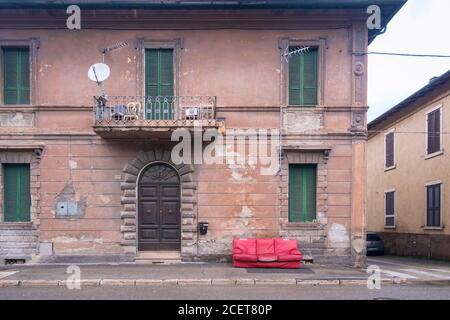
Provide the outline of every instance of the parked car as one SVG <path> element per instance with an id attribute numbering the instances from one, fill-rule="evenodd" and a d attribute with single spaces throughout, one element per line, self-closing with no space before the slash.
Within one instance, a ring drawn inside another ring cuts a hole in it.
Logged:
<path id="1" fill-rule="evenodd" d="M 367 235 L 366 239 L 367 255 L 384 255 L 385 250 L 384 243 L 380 236 L 377 233 L 373 232 L 368 232 Z"/>

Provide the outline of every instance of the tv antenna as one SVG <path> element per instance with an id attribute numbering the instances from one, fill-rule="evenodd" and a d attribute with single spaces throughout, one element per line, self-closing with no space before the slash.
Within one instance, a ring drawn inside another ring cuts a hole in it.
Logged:
<path id="1" fill-rule="evenodd" d="M 106 54 L 117 49 L 119 49 L 128 46 L 128 42 L 124 41 L 122 42 L 118 42 L 108 47 L 104 48 L 100 50 L 102 54 L 103 61 L 104 63 L 105 54 Z"/>

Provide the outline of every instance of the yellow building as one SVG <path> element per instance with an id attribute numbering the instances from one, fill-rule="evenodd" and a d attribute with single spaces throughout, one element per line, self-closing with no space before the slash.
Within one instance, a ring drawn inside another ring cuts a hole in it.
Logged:
<path id="1" fill-rule="evenodd" d="M 367 151 L 367 230 L 379 232 L 385 243 L 387 254 L 450 260 L 450 226 L 446 226 L 450 221 L 450 195 L 449 191 L 450 181 L 450 70 L 439 77 L 434 78 L 424 87 L 368 124 L 369 136 Z"/>

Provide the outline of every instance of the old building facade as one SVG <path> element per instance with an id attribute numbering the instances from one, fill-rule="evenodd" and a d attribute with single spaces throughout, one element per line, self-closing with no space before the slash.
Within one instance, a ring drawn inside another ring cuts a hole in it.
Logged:
<path id="1" fill-rule="evenodd" d="M 0 255 L 3 260 L 31 258 L 37 261 L 133 261 L 146 258 L 161 259 L 175 256 L 184 261 L 230 259 L 232 239 L 236 237 L 292 237 L 298 239 L 300 249 L 306 258 L 318 262 L 363 264 L 365 257 L 365 169 L 367 65 L 366 56 L 361 54 L 380 30 L 367 30 L 365 1 L 344 2 L 328 1 L 267 1 L 263 5 L 221 1 L 217 6 L 198 2 L 186 5 L 182 1 L 166 4 L 154 1 L 138 6 L 131 1 L 119 1 L 112 7 L 100 0 L 81 7 L 81 30 L 68 30 L 66 7 L 54 3 L 34 5 L 35 1 L 24 1 L 30 5 L 4 4 L 0 12 L 1 79 L 0 134 L 0 160 L 1 164 Z M 99 86 L 86 75 L 90 65 L 104 61 L 110 68 L 110 77 L 102 83 L 106 98 L 99 98 Z M 214 134 L 225 138 L 225 146 L 211 154 L 224 156 L 225 162 L 207 162 L 201 155 L 208 151 Z M 404 1 L 379 1 L 384 27 Z M 193 139 L 191 157 L 186 147 L 179 155 L 192 161 L 177 161 L 173 151 L 187 135 Z M 239 160 L 266 136 L 268 153 L 259 144 L 257 161 Z M 291 51 L 305 47 L 305 52 L 289 55 Z M 207 223 L 206 235 L 198 229 Z"/>
<path id="2" fill-rule="evenodd" d="M 379 232 L 384 241 L 388 254 L 434 259 L 450 259 L 449 237 L 450 233 L 446 225 L 450 218 L 448 207 L 450 199 L 448 192 L 449 176 L 449 156 L 447 151 L 449 147 L 448 132 L 450 125 L 449 105 L 450 81 L 450 71 L 441 76 L 431 79 L 429 84 L 378 118 L 369 123 L 369 136 L 367 148 L 367 230 Z"/>

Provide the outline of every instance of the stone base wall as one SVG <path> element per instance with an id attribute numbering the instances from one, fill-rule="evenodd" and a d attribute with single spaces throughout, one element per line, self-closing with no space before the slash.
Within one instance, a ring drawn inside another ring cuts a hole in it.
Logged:
<path id="1" fill-rule="evenodd" d="M 181 211 L 182 245 L 181 252 L 183 261 L 230 261 L 233 239 L 237 237 L 290 237 L 298 240 L 300 249 L 307 259 L 319 263 L 352 263 L 354 259 L 351 252 L 351 146 L 348 140 L 335 140 L 326 154 L 322 151 L 305 160 L 301 157 L 290 161 L 315 161 L 319 164 L 318 185 L 318 215 L 316 223 L 302 225 L 290 225 L 287 220 L 288 187 L 285 162 L 280 175 L 261 175 L 261 167 L 224 164 L 178 166 L 182 187 Z M 168 147 L 140 141 L 109 140 L 91 136 L 42 140 L 43 148 L 38 165 L 39 174 L 31 177 L 38 188 L 33 189 L 39 202 L 34 201 L 32 212 L 40 212 L 32 222 L 39 232 L 39 242 L 49 248 L 40 258 L 45 262 L 70 262 L 74 261 L 97 262 L 133 261 L 137 253 L 137 213 L 135 188 L 139 171 L 152 161 L 170 161 Z M 208 234 L 201 236 L 196 225 L 204 221 L 209 223 Z M 74 212 L 62 213 L 60 206 L 65 203 L 75 206 Z"/>
<path id="2" fill-rule="evenodd" d="M 384 242 L 386 250 L 386 254 L 400 256 L 438 260 L 445 260 L 450 261 L 450 235 L 426 234 L 395 233 L 392 232 L 382 232 L 380 235 Z"/>

